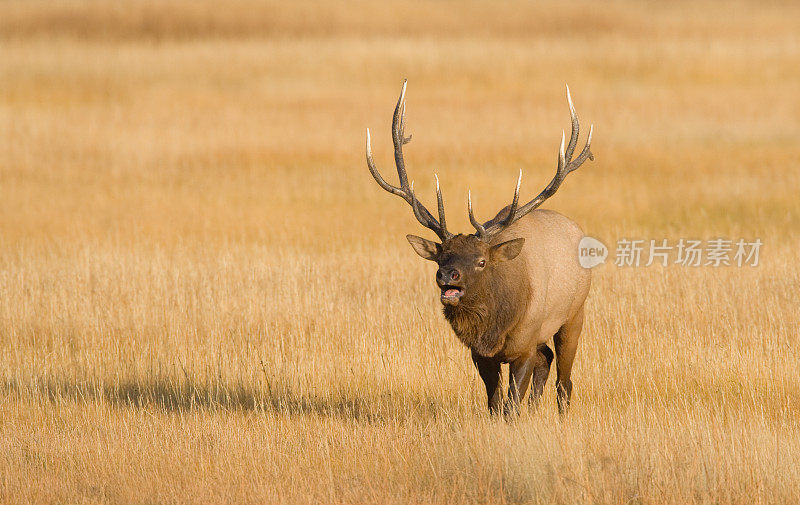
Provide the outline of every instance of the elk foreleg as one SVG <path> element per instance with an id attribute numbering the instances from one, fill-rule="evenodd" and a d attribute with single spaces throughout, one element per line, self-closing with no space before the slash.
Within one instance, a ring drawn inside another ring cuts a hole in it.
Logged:
<path id="1" fill-rule="evenodd" d="M 532 356 L 528 356 L 522 357 L 510 362 L 510 381 L 508 399 L 508 405 L 507 414 L 518 414 L 521 401 L 530 385 L 532 375 L 539 361 L 538 356 L 538 352 Z"/>
<path id="2" fill-rule="evenodd" d="M 501 367 L 501 363 L 499 360 L 482 356 L 473 351 L 472 356 L 473 361 L 484 383 L 486 389 L 488 401 L 488 406 L 490 413 L 496 414 L 501 411 L 502 401 L 502 396 L 499 390 Z"/>

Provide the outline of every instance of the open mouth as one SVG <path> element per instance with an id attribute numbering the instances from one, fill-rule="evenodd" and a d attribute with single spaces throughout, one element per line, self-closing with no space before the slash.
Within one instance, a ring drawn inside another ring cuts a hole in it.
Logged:
<path id="1" fill-rule="evenodd" d="M 441 303 L 448 305 L 458 305 L 460 298 L 464 295 L 464 290 L 462 287 L 454 286 L 443 286 L 441 293 Z"/>

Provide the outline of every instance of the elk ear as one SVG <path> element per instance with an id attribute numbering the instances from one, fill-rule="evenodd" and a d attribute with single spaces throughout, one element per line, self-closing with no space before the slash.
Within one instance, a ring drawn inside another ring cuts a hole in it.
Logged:
<path id="1" fill-rule="evenodd" d="M 518 256 L 524 244 L 525 240 L 524 238 L 516 238 L 491 247 L 491 254 L 493 259 L 500 261 L 511 260 Z"/>
<path id="2" fill-rule="evenodd" d="M 441 252 L 441 245 L 435 242 L 413 235 L 407 235 L 406 237 L 409 242 L 417 254 L 423 258 L 435 262 Z"/>

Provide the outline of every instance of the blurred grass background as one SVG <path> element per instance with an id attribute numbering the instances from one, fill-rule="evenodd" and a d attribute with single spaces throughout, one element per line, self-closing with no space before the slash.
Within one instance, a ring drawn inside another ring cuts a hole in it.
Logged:
<path id="1" fill-rule="evenodd" d="M 800 439 L 797 334 L 800 129 L 800 6 L 789 2 L 402 2 L 135 2 L 3 0 L 0 14 L 0 500 L 10 503 L 319 503 L 773 503 L 798 501 Z M 422 231 L 406 205 L 377 188 L 364 163 L 364 129 L 370 127 L 378 167 L 392 180 L 390 118 L 403 78 L 409 78 L 406 162 L 421 198 L 431 203 L 434 171 L 440 175 L 452 230 L 469 230 L 465 200 L 470 187 L 478 214 L 487 219 L 510 199 L 518 169 L 525 169 L 522 199 L 536 194 L 553 177 L 560 131 L 570 126 L 563 85 L 569 83 L 584 130 L 593 122 L 595 160 L 574 173 L 548 205 L 577 221 L 587 233 L 612 245 L 620 238 L 761 238 L 764 244 L 758 268 L 598 268 L 575 370 L 574 409 L 565 423 L 556 417 L 551 380 L 543 407 L 510 424 L 485 415 L 482 387 L 467 355 L 440 315 L 432 268 L 413 254 L 403 235 Z"/>

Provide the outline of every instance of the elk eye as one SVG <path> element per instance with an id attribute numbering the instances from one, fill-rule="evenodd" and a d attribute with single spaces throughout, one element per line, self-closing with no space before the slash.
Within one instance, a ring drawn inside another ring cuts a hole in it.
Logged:
<path id="1" fill-rule="evenodd" d="M 485 267 L 486 261 L 485 259 L 481 259 L 478 263 L 478 266 L 481 268 Z"/>

